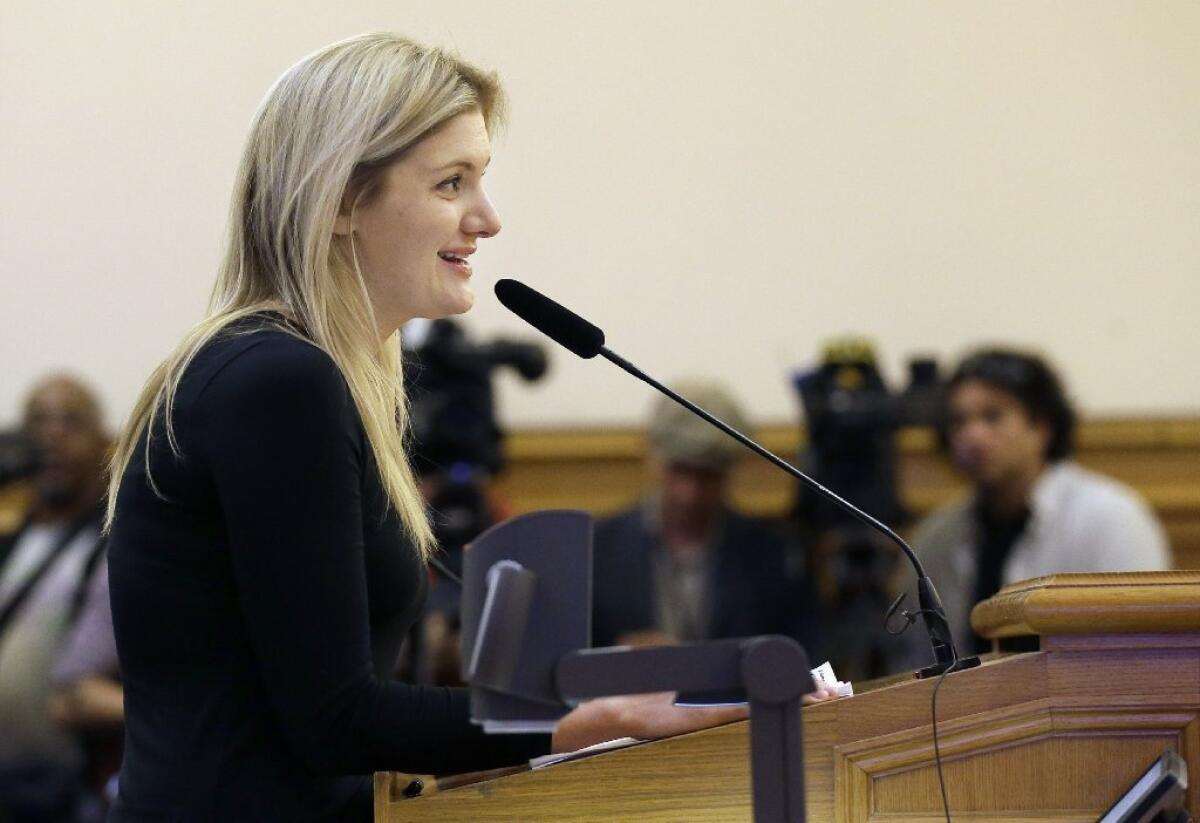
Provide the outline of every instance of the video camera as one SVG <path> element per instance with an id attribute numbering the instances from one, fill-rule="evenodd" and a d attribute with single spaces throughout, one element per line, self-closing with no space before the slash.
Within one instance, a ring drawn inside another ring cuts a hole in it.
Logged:
<path id="1" fill-rule="evenodd" d="M 529 383 L 539 380 L 547 369 L 547 356 L 541 346 L 498 338 L 489 343 L 476 344 L 470 341 L 461 327 L 452 320 L 431 321 L 421 337 L 410 344 L 405 340 L 405 367 L 414 445 L 413 457 L 418 473 L 423 476 L 461 463 L 496 475 L 503 467 L 502 432 L 496 422 L 492 374 L 499 367 L 511 368 Z"/>
<path id="2" fill-rule="evenodd" d="M 905 515 L 897 493 L 894 436 L 902 421 L 902 403 L 890 393 L 877 368 L 874 350 L 869 342 L 858 337 L 832 341 L 824 350 L 821 364 L 816 369 L 796 374 L 793 383 L 801 398 L 807 426 L 808 444 L 805 460 L 814 478 L 885 522 L 895 522 Z M 802 488 L 798 500 L 798 511 L 811 528 L 822 530 L 856 522 L 839 508 Z"/>
<path id="3" fill-rule="evenodd" d="M 446 319 L 433 321 L 418 330 L 406 327 L 404 357 L 412 427 L 412 458 L 434 514 L 434 532 L 440 546 L 447 552 L 447 564 L 457 572 L 461 547 L 494 523 L 484 492 L 484 482 L 504 469 L 503 433 L 496 420 L 492 374 L 499 368 L 511 369 L 529 383 L 541 379 L 547 370 L 547 354 L 539 345 L 499 338 L 487 343 L 473 343 L 458 323 Z"/>

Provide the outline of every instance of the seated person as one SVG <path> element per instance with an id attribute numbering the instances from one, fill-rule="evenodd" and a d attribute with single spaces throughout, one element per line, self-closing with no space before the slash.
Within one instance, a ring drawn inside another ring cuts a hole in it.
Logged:
<path id="1" fill-rule="evenodd" d="M 116 774 L 119 769 L 122 754 L 124 730 L 123 689 L 121 682 L 113 626 L 107 572 L 102 559 L 101 566 L 89 581 L 85 599 L 79 610 L 79 615 L 64 641 L 52 673 L 54 691 L 48 705 L 52 721 L 76 735 L 85 750 L 84 793 L 77 810 L 75 823 L 89 823 L 101 821 L 114 795 Z"/>
<path id="2" fill-rule="evenodd" d="M 55 721 L 63 727 L 83 732 L 97 730 L 120 730 L 123 722 L 123 705 L 107 575 L 98 571 L 88 582 L 88 590 L 77 619 L 65 641 L 51 675 L 55 690 L 50 706 Z"/>
<path id="3" fill-rule="evenodd" d="M 23 430 L 39 446 L 41 458 L 32 482 L 31 504 L 18 531 L 0 541 L 0 819 L 62 820 L 73 806 L 83 757 L 76 737 L 53 723 L 47 704 L 52 691 L 52 672 L 61 643 L 85 600 L 90 583 L 104 573 L 100 503 L 103 491 L 103 464 L 108 444 L 96 397 L 73 378 L 58 376 L 45 380 L 33 389 L 25 406 Z"/>
<path id="4" fill-rule="evenodd" d="M 1056 374 L 1037 356 L 1014 351 L 986 349 L 963 360 L 948 383 L 945 441 L 956 464 L 972 481 L 970 494 L 929 515 L 918 527 L 912 543 L 942 597 L 961 653 L 990 650 L 988 642 L 970 632 L 970 609 L 1010 582 L 1061 572 L 1106 572 L 1167 569 L 1172 565 L 1164 533 L 1145 503 L 1130 488 L 1071 462 L 1075 416 Z"/>
<path id="5" fill-rule="evenodd" d="M 798 638 L 816 661 L 818 636 L 816 600 L 802 573 L 802 560 L 767 523 L 733 512 L 727 501 L 730 470 L 738 459 L 749 452 L 736 441 L 665 397 L 654 408 L 649 428 L 649 469 L 653 477 L 652 490 L 633 508 L 596 523 L 594 546 L 593 641 L 596 646 L 673 642 L 779 633 Z M 707 381 L 691 381 L 674 386 L 675 390 L 738 430 L 746 432 L 746 420 L 730 395 L 722 387 Z"/>

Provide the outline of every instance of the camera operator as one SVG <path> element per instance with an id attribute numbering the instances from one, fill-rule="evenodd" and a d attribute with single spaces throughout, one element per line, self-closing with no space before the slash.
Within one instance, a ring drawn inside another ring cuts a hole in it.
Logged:
<path id="1" fill-rule="evenodd" d="M 503 339 L 482 343 L 471 342 L 458 322 L 443 320 L 408 323 L 403 332 L 413 435 L 412 459 L 424 497 L 428 501 L 441 561 L 455 574 L 461 573 L 463 547 L 482 532 L 510 514 L 490 491 L 490 480 L 504 469 L 503 433 L 496 419 L 492 374 L 501 367 L 513 370 L 528 382 L 539 381 L 547 369 L 547 358 L 541 346 Z M 438 685 L 459 685 L 458 633 L 459 587 L 431 568 L 431 586 L 423 618 L 410 635 L 406 666 L 413 681 Z"/>
<path id="2" fill-rule="evenodd" d="M 894 436 L 907 410 L 901 400 L 890 393 L 878 370 L 874 349 L 866 339 L 850 337 L 832 340 L 826 345 L 819 367 L 797 375 L 794 382 L 804 408 L 808 442 L 801 459 L 809 474 L 826 486 L 887 523 L 899 523 L 907 516 L 897 494 Z M 882 626 L 898 558 L 895 546 L 824 498 L 799 485 L 796 506 L 797 523 L 814 549 L 814 574 L 825 607 L 829 614 L 831 661 L 841 677 L 858 681 L 892 672 L 903 653 Z"/>

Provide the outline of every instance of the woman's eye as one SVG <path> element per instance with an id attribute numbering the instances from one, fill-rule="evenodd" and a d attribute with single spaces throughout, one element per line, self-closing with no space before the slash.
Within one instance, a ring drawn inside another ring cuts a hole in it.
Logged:
<path id="1" fill-rule="evenodd" d="M 461 175 L 456 175 L 438 184 L 438 189 L 446 192 L 457 193 L 460 189 L 462 181 Z"/>

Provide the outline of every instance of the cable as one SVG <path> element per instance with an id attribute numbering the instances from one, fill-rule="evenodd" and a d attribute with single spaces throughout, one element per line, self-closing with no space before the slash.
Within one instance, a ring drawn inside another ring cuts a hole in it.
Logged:
<path id="1" fill-rule="evenodd" d="M 448 579 L 453 582 L 461 589 L 463 585 L 461 578 L 452 571 L 436 557 L 430 557 L 429 562 L 432 566 L 444 575 Z"/>
<path id="2" fill-rule="evenodd" d="M 946 676 L 957 669 L 960 662 L 956 659 L 948 669 L 940 675 L 934 689 L 931 702 L 932 730 L 936 766 L 946 822 L 951 823 L 946 790 L 942 766 L 937 728 L 936 702 L 938 692 Z"/>

